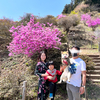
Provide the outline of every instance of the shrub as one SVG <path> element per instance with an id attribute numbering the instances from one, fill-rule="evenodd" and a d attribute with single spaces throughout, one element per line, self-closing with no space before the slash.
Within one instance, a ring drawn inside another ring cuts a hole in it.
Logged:
<path id="1" fill-rule="evenodd" d="M 85 55 L 80 55 L 79 57 L 85 61 L 86 65 L 86 70 L 88 71 L 89 70 L 93 70 L 94 69 L 94 65 L 95 65 L 90 57 Z"/>
<path id="2" fill-rule="evenodd" d="M 26 67 L 27 66 L 30 64 L 26 63 Z"/>
<path id="3" fill-rule="evenodd" d="M 14 33 L 12 35 L 13 39 L 11 43 L 10 43 L 8 47 L 9 51 L 10 51 L 9 56 L 13 56 L 14 54 L 18 55 L 19 54 L 24 54 L 30 57 L 34 54 L 34 53 L 39 52 L 46 49 L 53 48 L 59 49 L 58 46 L 59 45 L 61 44 L 60 40 L 61 40 L 60 38 L 62 35 L 60 31 L 59 31 L 57 27 L 53 26 L 51 28 L 51 24 L 48 23 L 49 27 L 45 27 L 45 24 L 41 24 L 38 22 L 39 23 L 34 23 L 34 17 L 31 17 L 30 22 L 28 22 L 26 26 L 22 25 L 15 28 L 14 25 L 10 30 L 10 32 Z"/>
<path id="4" fill-rule="evenodd" d="M 61 18 L 58 20 L 58 24 L 62 27 L 63 27 L 64 31 L 67 31 L 68 32 L 71 26 L 75 26 L 79 23 L 79 19 L 77 15 L 70 15 L 72 16 L 68 16 Z"/>
<path id="5" fill-rule="evenodd" d="M 52 24 L 57 26 L 56 18 L 54 16 L 50 15 L 49 15 L 45 17 L 40 19 L 39 20 L 40 23 L 43 23 L 47 26 L 45 27 L 49 27 L 48 23 Z"/>

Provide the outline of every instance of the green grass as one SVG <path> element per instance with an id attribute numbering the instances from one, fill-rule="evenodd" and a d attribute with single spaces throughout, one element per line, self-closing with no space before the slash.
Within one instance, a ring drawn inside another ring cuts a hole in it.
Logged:
<path id="1" fill-rule="evenodd" d="M 100 54 L 100 51 L 98 51 L 98 44 L 94 44 L 94 46 L 93 44 L 91 49 L 91 45 L 85 45 L 80 47 L 81 49 L 81 53 L 79 54 L 84 55 L 94 55 L 98 54 L 96 55 Z"/>
<path id="2" fill-rule="evenodd" d="M 80 55 L 99 55 L 100 53 L 98 50 L 99 49 L 81 49 Z"/>
<path id="3" fill-rule="evenodd" d="M 88 48 L 86 49 L 91 48 L 91 49 L 94 48 L 98 48 L 98 44 L 93 45 L 92 46 L 90 45 L 85 45 L 80 48 Z"/>
<path id="4" fill-rule="evenodd" d="M 100 83 L 95 84 L 88 82 L 87 83 L 86 87 L 87 95 L 88 100 L 100 100 Z"/>

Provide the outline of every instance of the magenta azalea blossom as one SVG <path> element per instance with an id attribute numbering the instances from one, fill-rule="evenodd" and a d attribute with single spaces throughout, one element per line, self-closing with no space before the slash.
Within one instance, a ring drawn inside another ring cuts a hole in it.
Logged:
<path id="1" fill-rule="evenodd" d="M 81 20 L 85 22 L 89 27 L 95 27 L 99 25 L 100 25 L 100 18 L 96 18 L 96 19 L 91 18 L 91 16 L 87 14 L 83 14 L 81 17 Z"/>
<path id="2" fill-rule="evenodd" d="M 92 18 L 91 17 L 91 16 L 87 14 L 83 14 L 82 16 L 81 14 L 81 19 L 82 21 L 86 21 Z"/>
<path id="3" fill-rule="evenodd" d="M 57 16 L 57 19 L 59 19 L 67 16 L 65 15 L 61 14 Z"/>
<path id="4" fill-rule="evenodd" d="M 50 25 L 48 22 L 49 26 L 52 26 L 52 27 L 45 27 L 45 25 L 43 24 L 38 23 L 40 22 L 34 23 L 34 17 L 32 16 L 30 20 L 30 22 L 28 22 L 26 26 L 22 25 L 19 26 L 15 28 L 13 25 L 12 27 L 9 31 L 13 33 L 12 35 L 13 39 L 11 43 L 9 44 L 8 49 L 10 53 L 9 52 L 9 56 L 13 56 L 14 54 L 18 55 L 16 54 L 25 54 L 29 56 L 30 57 L 36 52 L 40 52 L 40 51 L 45 49 L 54 48 L 59 49 L 58 46 L 59 45 L 61 44 L 60 40 L 61 40 L 60 38 L 62 35 L 60 31 L 54 26 L 54 28 L 51 23 Z"/>
<path id="5" fill-rule="evenodd" d="M 93 18 L 89 15 L 87 14 L 83 14 L 81 17 L 81 19 L 84 23 L 88 25 L 89 28 L 90 26 L 93 30 L 95 35 L 95 37 L 93 38 L 98 39 L 100 35 L 99 31 L 96 31 L 96 26 L 97 28 L 99 24 L 100 26 L 100 18 Z"/>

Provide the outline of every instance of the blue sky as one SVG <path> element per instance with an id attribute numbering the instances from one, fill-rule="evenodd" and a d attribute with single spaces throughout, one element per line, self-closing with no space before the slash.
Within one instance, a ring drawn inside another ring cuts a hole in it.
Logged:
<path id="1" fill-rule="evenodd" d="M 68 4 L 70 4 L 71 0 L 0 0 L 0 19 L 2 19 L 4 17 L 9 18 L 15 21 L 19 21 L 20 20 L 20 16 L 21 17 L 27 13 L 30 13 L 37 16 L 44 17 L 47 15 L 52 15 L 56 17 L 56 16 L 61 14 L 63 10 L 65 5 Z"/>

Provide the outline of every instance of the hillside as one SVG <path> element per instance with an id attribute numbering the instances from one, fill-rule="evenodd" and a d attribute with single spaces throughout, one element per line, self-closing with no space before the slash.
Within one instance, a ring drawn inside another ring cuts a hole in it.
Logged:
<path id="1" fill-rule="evenodd" d="M 33 75 L 31 75 L 32 71 L 31 73 L 30 66 L 29 66 L 31 63 L 30 58 L 27 57 L 22 55 L 18 56 L 10 57 L 8 57 L 8 53 L 6 51 L 6 53 L 2 55 L 0 53 L 1 58 L 0 56 L 0 72 L 1 70 L 0 77 L 0 100 L 5 100 L 7 98 L 8 98 L 7 100 L 19 100 L 22 96 L 22 89 L 23 81 L 27 81 L 27 85 L 31 86 L 32 85 L 37 85 L 37 77 Z M 31 94 L 35 92 L 34 91 L 31 93 L 30 94 L 30 88 L 27 88 L 27 89 L 29 92 L 28 96 L 29 95 L 33 95 Z M 32 89 L 35 87 L 31 88 Z M 35 96 L 34 97 L 35 99 Z"/>
<path id="2" fill-rule="evenodd" d="M 8 56 L 9 52 L 8 53 L 7 47 L 11 40 L 10 36 L 7 42 L 7 35 L 5 40 L 5 37 L 0 38 L 0 100 L 21 100 L 22 96 L 22 89 L 23 81 L 27 81 L 27 100 L 36 100 L 37 94 L 38 77 L 35 75 L 34 74 L 34 70 L 37 62 L 37 55 L 35 55 L 33 59 L 30 58 L 25 55 L 16 55 L 12 57 L 10 57 Z M 74 26 L 70 27 L 69 31 L 70 33 L 69 41 L 70 47 L 73 45 L 77 45 L 81 47 L 86 49 L 82 49 L 81 55 L 95 55 L 100 54 L 97 50 L 98 46 L 98 40 L 97 40 L 91 36 L 95 34 L 94 33 L 91 28 L 87 26 L 80 20 L 81 14 L 84 14 L 84 11 L 85 11 L 93 17 L 100 17 L 99 9 L 98 11 L 91 10 L 90 12 L 90 8 L 84 10 L 82 8 L 85 4 L 89 4 L 89 2 L 83 2 L 76 6 L 73 10 L 68 16 L 76 14 L 78 15 L 80 21 L 79 21 L 77 26 Z M 63 51 L 67 49 L 67 45 L 64 46 L 66 47 L 61 46 L 60 48 L 61 48 L 60 50 L 52 49 L 53 50 L 48 50 L 49 55 L 48 58 L 50 60 L 54 60 L 56 64 L 55 66 L 59 69 L 59 65 L 61 64 L 61 50 Z M 59 84 L 61 85 L 57 85 L 57 91 L 56 95 L 55 100 L 67 100 L 66 86 L 65 84 Z M 99 85 L 95 86 L 94 85 L 89 83 L 88 88 L 86 89 L 90 90 L 88 92 L 89 95 L 88 96 L 89 98 L 93 97 L 93 100 L 96 98 L 99 98 L 98 94 L 98 92 L 96 96 L 95 87 L 99 92 Z M 60 39 L 62 39 L 62 41 L 67 42 L 66 35 Z M 84 58 L 89 64 L 88 66 L 92 65 L 92 59 L 89 63 L 86 58 Z M 93 6 L 95 6 L 98 4 L 93 5 L 91 2 L 90 6 L 92 10 Z M 94 86 L 93 90 L 91 95 L 91 89 Z M 96 29 L 100 29 L 99 25 Z M 62 27 L 58 28 L 62 31 Z M 84 94 L 80 97 L 84 98 Z M 65 34 L 67 33 L 65 32 L 61 32 Z M 100 8 L 99 5 L 98 7 Z M 57 18 L 53 19 L 54 20 Z M 93 48 L 95 49 L 90 49 Z M 49 19 L 48 17 L 47 19 Z M 91 100 L 90 98 L 89 100 Z M 75 11 L 77 12 L 74 12 Z"/>
<path id="3" fill-rule="evenodd" d="M 96 11 L 100 12 L 100 0 L 71 0 L 71 3 L 70 4 L 66 4 L 62 12 L 64 14 L 70 14 L 71 12 L 72 11 L 83 2 L 84 2 L 85 5 L 88 5 L 86 9 L 86 6 L 84 6 L 82 10 L 86 13 L 89 11 Z"/>
<path id="4" fill-rule="evenodd" d="M 33 70 L 31 68 L 32 64 L 32 60 L 26 56 L 25 55 L 21 55 L 10 57 L 8 57 L 8 52 L 6 52 L 2 55 L 1 53 L 0 60 L 0 69 L 1 73 L 0 78 L 0 100 L 21 100 L 22 96 L 22 89 L 23 81 L 27 81 L 27 99 L 25 100 L 36 100 L 37 93 L 38 77 L 33 74 Z M 64 84 L 61 84 L 57 85 L 57 90 L 55 100 L 68 100 L 67 93 L 65 92 L 66 90 L 66 85 Z M 96 85 L 90 83 L 88 84 L 87 82 L 88 89 L 87 87 L 88 93 L 87 91 L 88 95 L 88 98 L 93 98 L 95 99 L 95 98 L 99 98 L 99 97 L 98 93 L 100 92 L 96 93 L 98 91 L 99 91 L 99 85 L 100 84 Z M 95 50 L 89 49 L 89 52 L 88 49 L 82 49 L 81 54 L 82 56 L 83 54 L 86 55 L 88 53 L 96 55 L 98 53 Z M 81 98 L 83 98 L 82 100 L 84 100 L 84 94 L 83 96 L 82 94 Z M 60 60 L 61 58 L 59 59 L 57 56 L 57 61 Z M 87 63 L 92 65 L 92 62 Z M 87 61 L 88 60 L 87 56 L 84 60 L 86 60 L 87 57 Z M 92 100 L 92 99 L 88 99 L 91 100 Z M 97 91 L 95 91 L 96 89 Z M 48 98 L 47 100 L 49 100 Z M 97 99 L 95 100 L 99 100 Z"/>

